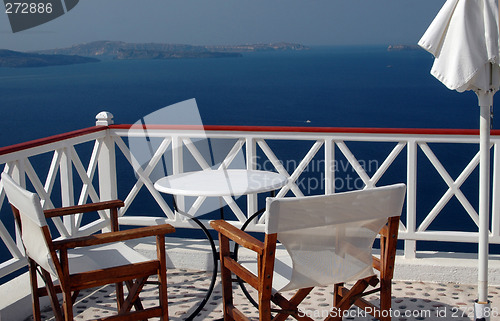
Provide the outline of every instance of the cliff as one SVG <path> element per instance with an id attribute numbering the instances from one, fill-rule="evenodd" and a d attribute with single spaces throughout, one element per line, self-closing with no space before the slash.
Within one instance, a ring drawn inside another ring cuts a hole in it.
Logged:
<path id="1" fill-rule="evenodd" d="M 420 46 L 416 45 L 408 45 L 398 44 L 396 45 L 389 45 L 387 49 L 387 51 L 409 51 L 418 50 L 422 50 L 422 48 Z"/>
<path id="2" fill-rule="evenodd" d="M 193 58 L 217 58 L 236 57 L 240 57 L 243 55 L 240 53 L 224 52 L 195 52 L 171 51 L 149 50 L 119 50 L 114 58 L 121 60 L 138 59 L 170 59 Z"/>
<path id="3" fill-rule="evenodd" d="M 245 52 L 268 51 L 301 50 L 306 50 L 310 48 L 299 44 L 293 44 L 284 42 L 268 44 L 223 45 L 213 46 L 201 46 L 178 44 L 150 43 L 129 43 L 117 41 L 96 41 L 94 42 L 80 44 L 65 48 L 38 51 L 38 53 L 47 54 L 54 54 L 77 55 L 90 57 L 103 56 L 112 56 L 120 59 L 125 56 L 129 57 L 133 56 L 154 55 L 153 53 L 157 53 L 163 57 L 179 58 L 186 57 L 190 58 L 195 57 L 208 57 L 221 56 L 220 53 L 240 53 Z M 217 53 L 216 55 L 206 54 L 208 53 Z M 233 55 L 236 57 L 241 55 Z"/>
<path id="4" fill-rule="evenodd" d="M 8 50 L 0 50 L 0 67 L 22 68 L 25 67 L 39 67 L 59 65 L 81 64 L 82 63 L 99 62 L 99 60 L 94 58 L 84 57 L 72 55 L 50 55 L 34 53 L 26 53 Z"/>
<path id="5" fill-rule="evenodd" d="M 0 50 L 0 67 L 11 67 L 15 68 L 26 67 L 37 67 L 57 65 L 65 65 L 83 63 L 98 62 L 99 60 L 92 57 L 111 57 L 122 60 L 137 59 L 169 59 L 192 58 L 213 58 L 242 57 L 241 53 L 263 51 L 306 50 L 310 48 L 302 45 L 282 42 L 278 43 L 264 44 L 229 45 L 209 46 L 198 46 L 178 44 L 148 43 L 128 43 L 117 41 L 97 41 L 88 43 L 75 45 L 67 48 L 53 49 L 27 53 L 8 50 Z"/>

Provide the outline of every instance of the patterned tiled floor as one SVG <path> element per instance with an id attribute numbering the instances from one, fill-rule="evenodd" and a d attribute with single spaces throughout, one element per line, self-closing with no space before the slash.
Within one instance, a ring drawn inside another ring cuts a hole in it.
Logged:
<path id="1" fill-rule="evenodd" d="M 458 321 L 473 320 L 473 302 L 476 297 L 476 287 L 467 285 L 409 282 L 393 282 L 393 320 L 401 321 L 424 320 L 449 320 Z M 168 275 L 169 312 L 170 320 L 180 321 L 196 309 L 198 303 L 204 298 L 210 282 L 210 275 L 203 272 L 196 272 L 185 270 L 169 270 Z M 112 315 L 115 311 L 114 292 L 114 286 L 108 286 L 81 293 L 75 306 L 75 320 L 84 320 Z M 332 300 L 331 287 L 316 288 L 300 307 L 303 313 L 317 320 L 323 320 L 328 313 Z M 194 320 L 216 320 L 222 317 L 221 287 L 218 282 L 208 302 Z M 258 319 L 257 311 L 244 296 L 238 287 L 235 291 L 235 303 L 250 317 Z M 492 305 L 492 321 L 500 320 L 500 287 L 490 287 L 489 294 Z M 145 307 L 156 304 L 157 290 L 154 285 L 148 285 L 143 292 L 143 303 Z M 370 316 L 365 316 L 363 312 L 357 309 L 352 309 L 345 313 L 344 320 L 376 320 Z M 50 308 L 43 313 L 43 320 L 53 320 Z M 378 298 L 374 294 L 369 300 Z"/>

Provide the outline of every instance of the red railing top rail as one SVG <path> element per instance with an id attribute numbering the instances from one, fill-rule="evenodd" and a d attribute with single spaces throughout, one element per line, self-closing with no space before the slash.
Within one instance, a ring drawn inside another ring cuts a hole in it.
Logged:
<path id="1" fill-rule="evenodd" d="M 373 128 L 339 127 L 305 127 L 271 126 L 244 126 L 222 125 L 206 125 L 202 126 L 196 125 L 147 125 L 147 129 L 158 130 L 194 130 L 217 131 L 263 132 L 316 133 L 336 133 L 369 134 L 390 134 L 413 135 L 479 135 L 479 130 L 475 129 L 430 129 L 418 128 Z M 123 129 L 144 128 L 144 125 L 139 125 L 119 124 L 121 125 L 99 126 L 91 127 L 51 136 L 0 148 L 0 155 L 3 155 L 44 145 L 108 129 Z M 492 130 L 491 135 L 496 136 L 500 136 L 500 130 Z"/>
<path id="2" fill-rule="evenodd" d="M 147 129 L 158 130 L 194 130 L 217 131 L 230 131 L 275 132 L 290 132 L 313 133 L 347 133 L 370 134 L 392 134 L 415 135 L 479 135 L 479 129 L 452 129 L 420 128 L 374 128 L 352 127 L 303 127 L 281 126 L 244 126 L 222 125 L 152 125 L 146 125 Z M 145 125 L 133 125 L 121 124 L 119 125 L 110 125 L 109 128 L 114 129 L 144 129 Z M 491 135 L 500 135 L 500 130 L 491 130 Z"/>
<path id="3" fill-rule="evenodd" d="M 21 143 L 0 148 L 0 155 L 3 155 L 20 151 L 56 142 L 65 140 L 84 135 L 106 130 L 109 127 L 105 126 L 96 126 L 82 129 L 60 134 Z"/>

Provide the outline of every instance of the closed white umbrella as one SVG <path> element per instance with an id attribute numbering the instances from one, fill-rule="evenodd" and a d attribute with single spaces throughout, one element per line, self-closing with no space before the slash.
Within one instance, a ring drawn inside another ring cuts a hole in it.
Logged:
<path id="1" fill-rule="evenodd" d="M 459 91 L 472 90 L 477 94 L 480 110 L 480 159 L 479 218 L 478 275 L 478 298 L 476 306 L 476 320 L 489 319 L 486 315 L 489 309 L 487 293 L 488 281 L 488 252 L 489 218 L 490 208 L 489 204 L 490 170 L 489 158 L 490 142 L 490 110 L 493 104 L 493 97 L 500 85 L 499 51 L 498 6 L 495 0 L 447 0 L 419 42 L 419 45 L 433 54 L 435 58 L 431 73 L 450 89 Z"/>

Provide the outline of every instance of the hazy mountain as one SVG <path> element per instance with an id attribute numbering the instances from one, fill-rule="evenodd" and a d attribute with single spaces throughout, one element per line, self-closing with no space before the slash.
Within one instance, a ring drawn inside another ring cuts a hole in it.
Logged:
<path id="1" fill-rule="evenodd" d="M 52 55 L 33 53 L 27 53 L 8 50 L 0 50 L 0 67 L 10 67 L 14 68 L 29 67 L 38 67 L 58 65 L 64 65 L 86 63 L 95 62 L 99 62 L 99 59 L 78 56 L 60 55 L 61 54 Z"/>
<path id="2" fill-rule="evenodd" d="M 48 54 L 54 54 L 77 55 L 90 57 L 101 56 L 112 56 L 121 59 L 125 59 L 119 57 L 130 57 L 136 55 L 144 55 L 145 52 L 166 52 L 160 55 L 165 57 L 172 56 L 178 58 L 182 55 L 194 57 L 193 53 L 237 53 L 261 51 L 305 50 L 310 48 L 299 44 L 284 43 L 260 44 L 203 46 L 176 44 L 152 43 L 129 43 L 118 41 L 96 41 L 88 43 L 74 45 L 67 48 L 63 48 L 37 51 L 37 53 Z M 212 56 L 211 55 L 199 55 L 210 57 Z"/>

